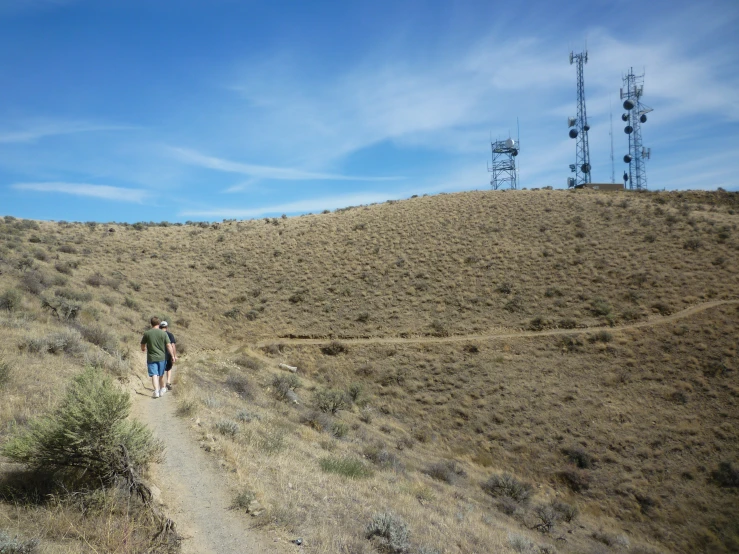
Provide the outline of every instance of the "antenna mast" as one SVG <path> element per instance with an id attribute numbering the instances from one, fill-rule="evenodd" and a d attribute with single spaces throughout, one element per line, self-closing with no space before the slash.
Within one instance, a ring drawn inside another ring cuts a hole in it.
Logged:
<path id="1" fill-rule="evenodd" d="M 645 160 L 651 157 L 651 149 L 642 147 L 641 125 L 647 121 L 646 114 L 654 110 L 640 102 L 643 92 L 644 74 L 635 76 L 632 67 L 628 74 L 623 77 L 624 88 L 620 88 L 620 96 L 623 101 L 623 108 L 628 111 L 622 115 L 622 119 L 626 124 L 624 131 L 628 136 L 629 144 L 629 153 L 623 157 L 625 163 L 629 164 L 628 170 L 623 173 L 624 187 L 633 190 L 647 190 L 647 182 Z"/>
<path id="2" fill-rule="evenodd" d="M 507 184 L 511 190 L 517 189 L 517 171 L 515 159 L 519 152 L 520 144 L 511 138 L 491 142 L 492 156 L 492 165 L 488 165 L 488 171 L 492 173 L 490 184 L 495 191 Z"/>
<path id="3" fill-rule="evenodd" d="M 570 165 L 571 171 L 575 173 L 575 177 L 568 179 L 568 187 L 578 187 L 591 182 L 591 169 L 589 152 L 588 133 L 590 129 L 587 120 L 584 87 L 584 66 L 587 62 L 588 56 L 587 51 L 577 54 L 571 52 L 569 56 L 570 64 L 576 64 L 577 68 L 577 116 L 568 118 L 569 134 L 570 138 L 577 139 L 576 146 L 576 163 Z"/>
<path id="4" fill-rule="evenodd" d="M 611 147 L 610 156 L 612 169 L 611 176 L 611 183 L 615 185 L 615 174 L 614 153 L 613 130 L 613 121 L 612 106 L 609 98 L 610 125 L 610 132 L 609 132 Z"/>

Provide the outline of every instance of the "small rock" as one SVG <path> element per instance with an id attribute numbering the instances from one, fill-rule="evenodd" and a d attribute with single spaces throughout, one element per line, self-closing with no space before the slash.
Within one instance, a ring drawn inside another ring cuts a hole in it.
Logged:
<path id="1" fill-rule="evenodd" d="M 161 495 L 161 491 L 157 486 L 153 485 L 152 484 L 149 488 L 152 496 L 152 500 L 156 503 L 161 505 L 162 504 Z"/>
<path id="2" fill-rule="evenodd" d="M 255 518 L 262 514 L 264 510 L 260 503 L 256 500 L 252 500 L 247 506 L 246 511 Z"/>

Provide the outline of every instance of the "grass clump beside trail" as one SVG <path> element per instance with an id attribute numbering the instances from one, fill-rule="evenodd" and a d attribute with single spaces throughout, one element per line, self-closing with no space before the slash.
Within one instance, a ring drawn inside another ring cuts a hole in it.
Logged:
<path id="1" fill-rule="evenodd" d="M 117 389 L 110 378 L 91 367 L 73 379 L 62 402 L 53 414 L 41 417 L 31 422 L 28 428 L 18 430 L 2 448 L 2 454 L 14 461 L 22 463 L 35 470 L 65 470 L 84 474 L 87 481 L 109 485 L 131 470 L 140 471 L 162 454 L 162 447 L 143 424 L 125 419 L 129 414 L 131 403 L 128 393 Z"/>
<path id="2" fill-rule="evenodd" d="M 373 476 L 373 471 L 362 461 L 354 458 L 346 457 L 342 458 L 332 457 L 326 457 L 319 461 L 320 468 L 325 472 L 338 474 L 353 479 L 359 479 Z"/>

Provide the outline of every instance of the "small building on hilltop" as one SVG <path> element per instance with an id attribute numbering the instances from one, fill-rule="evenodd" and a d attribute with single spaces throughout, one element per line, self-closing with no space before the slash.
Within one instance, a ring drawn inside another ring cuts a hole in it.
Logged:
<path id="1" fill-rule="evenodd" d="M 576 188 L 583 188 L 592 190 L 605 191 L 623 191 L 625 186 L 621 183 L 586 183 Z"/>

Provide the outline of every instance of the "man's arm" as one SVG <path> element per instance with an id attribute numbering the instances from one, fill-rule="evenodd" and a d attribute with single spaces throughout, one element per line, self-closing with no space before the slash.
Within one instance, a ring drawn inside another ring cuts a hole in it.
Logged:
<path id="1" fill-rule="evenodd" d="M 171 357 L 172 357 L 173 361 L 176 359 L 176 356 L 172 343 L 168 343 L 167 346 L 167 348 L 169 352 Z"/>
<path id="2" fill-rule="evenodd" d="M 141 343 L 141 351 L 144 352 L 146 351 L 146 345 L 145 343 Z"/>

